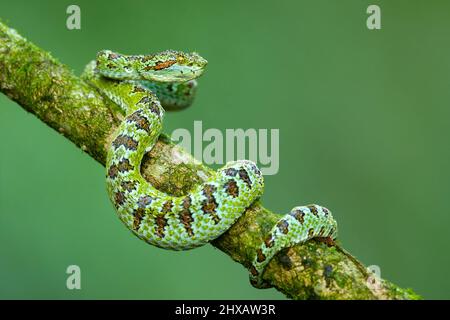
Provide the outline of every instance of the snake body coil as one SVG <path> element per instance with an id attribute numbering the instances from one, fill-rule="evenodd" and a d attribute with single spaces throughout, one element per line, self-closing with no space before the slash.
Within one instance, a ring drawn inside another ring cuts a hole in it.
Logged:
<path id="1" fill-rule="evenodd" d="M 144 154 L 154 146 L 161 132 L 164 110 L 161 105 L 171 109 L 183 108 L 191 103 L 195 92 L 196 84 L 195 78 L 201 75 L 207 63 L 203 58 L 194 53 L 188 54 L 175 51 L 166 51 L 152 55 L 134 55 L 128 56 L 104 50 L 98 53 L 97 59 L 88 65 L 83 77 L 120 107 L 126 115 L 115 134 L 108 152 L 106 167 L 107 190 L 121 220 L 137 236 L 150 244 L 163 248 L 177 250 L 184 250 L 200 246 L 216 238 L 228 230 L 249 206 L 262 195 L 264 186 L 263 177 L 260 171 L 253 162 L 245 160 L 228 163 L 206 181 L 184 196 L 175 197 L 159 191 L 143 178 L 140 172 L 140 165 Z M 266 287 L 261 279 L 265 266 L 279 250 L 315 237 L 330 237 L 334 239 L 336 235 L 336 223 L 328 209 L 315 205 L 297 207 L 279 220 L 257 250 L 250 272 L 250 278 L 253 285 L 259 287 Z"/>

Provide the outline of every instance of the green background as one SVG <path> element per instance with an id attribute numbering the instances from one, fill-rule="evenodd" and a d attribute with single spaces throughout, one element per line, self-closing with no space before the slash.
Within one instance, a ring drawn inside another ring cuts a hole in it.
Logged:
<path id="1" fill-rule="evenodd" d="M 287 212 L 292 206 L 314 202 L 325 205 L 332 210 L 339 223 L 341 241 L 346 248 L 367 265 L 380 265 L 382 276 L 403 287 L 410 287 L 426 298 L 450 298 L 449 254 L 450 234 L 450 151 L 448 147 L 450 116 L 449 61 L 450 1 L 440 1 L 242 1 L 13 1 L 1 0 L 0 18 L 79 73 L 100 49 L 108 48 L 127 53 L 146 53 L 170 48 L 201 53 L 209 62 L 207 72 L 201 80 L 197 100 L 191 109 L 165 116 L 165 131 L 170 133 L 177 128 L 193 129 L 193 120 L 203 120 L 203 128 L 255 128 L 280 129 L 280 169 L 277 175 L 266 177 L 265 206 L 277 212 Z M 71 143 L 4 96 L 0 94 L 0 298 L 147 298 L 151 299 L 224 298 L 284 298 L 277 290 L 254 290 L 248 283 L 246 270 L 210 245 L 188 252 L 169 252 L 149 246 L 132 236 L 116 217 L 105 191 L 104 169 Z M 82 274 L 82 290 L 67 291 L 65 270 L 69 264 L 80 265 Z M 366 9 L 369 4 L 379 4 L 382 11 L 382 30 L 371 31 L 366 28 Z M 66 30 L 66 6 L 76 3 L 81 7 L 82 30 Z"/>

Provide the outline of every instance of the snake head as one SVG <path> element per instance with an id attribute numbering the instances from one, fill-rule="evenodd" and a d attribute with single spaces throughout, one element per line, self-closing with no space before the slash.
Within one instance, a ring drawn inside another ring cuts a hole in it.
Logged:
<path id="1" fill-rule="evenodd" d="M 169 50 L 163 52 L 148 56 L 141 57 L 142 66 L 141 67 L 141 75 L 147 80 L 166 82 L 182 82 L 194 79 L 200 76 L 203 72 L 207 64 L 206 60 L 196 53 L 186 53 L 178 51 Z"/>
<path id="2" fill-rule="evenodd" d="M 196 53 L 186 53 L 178 51 L 169 50 L 150 55 L 123 55 L 107 50 L 102 50 L 97 55 L 97 69 L 100 74 L 106 77 L 125 80 L 147 80 L 159 82 L 185 82 L 197 78 L 203 73 L 204 69 L 207 64 L 206 60 Z"/>

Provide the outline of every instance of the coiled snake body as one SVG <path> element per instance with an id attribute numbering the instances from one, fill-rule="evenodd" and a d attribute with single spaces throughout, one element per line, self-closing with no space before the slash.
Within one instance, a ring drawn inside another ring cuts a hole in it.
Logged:
<path id="1" fill-rule="evenodd" d="M 84 74 L 84 78 L 120 107 L 126 115 L 115 134 L 109 148 L 106 165 L 107 171 L 106 177 L 108 194 L 116 209 L 119 217 L 128 228 L 141 239 L 153 245 L 163 248 L 177 250 L 184 250 L 200 246 L 216 238 L 229 229 L 248 207 L 262 195 L 264 185 L 262 173 L 253 162 L 247 160 L 230 162 L 220 169 L 211 177 L 184 196 L 175 197 L 158 190 L 142 177 L 139 169 L 143 155 L 153 147 L 161 133 L 164 110 L 160 104 L 173 109 L 185 107 L 191 103 L 196 89 L 196 78 L 202 74 L 207 62 L 196 53 L 186 53 L 174 51 L 166 51 L 151 55 L 124 55 L 105 50 L 97 53 L 97 59 L 88 65 Z M 318 205 L 294 207 L 290 213 L 282 217 L 265 238 L 257 250 L 250 271 L 250 280 L 255 287 L 267 287 L 262 280 L 264 268 L 274 255 L 282 249 L 315 237 L 326 237 L 335 238 L 337 227 L 330 211 Z"/>

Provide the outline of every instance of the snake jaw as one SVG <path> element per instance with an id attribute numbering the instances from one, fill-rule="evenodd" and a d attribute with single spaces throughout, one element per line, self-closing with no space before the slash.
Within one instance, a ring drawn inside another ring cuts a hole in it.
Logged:
<path id="1" fill-rule="evenodd" d="M 159 69 L 155 69 L 147 71 L 144 71 L 140 73 L 143 79 L 148 80 L 159 82 L 183 82 L 192 80 L 202 75 L 205 69 L 195 66 L 180 65 L 177 63 L 168 67 Z"/>

